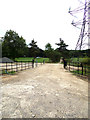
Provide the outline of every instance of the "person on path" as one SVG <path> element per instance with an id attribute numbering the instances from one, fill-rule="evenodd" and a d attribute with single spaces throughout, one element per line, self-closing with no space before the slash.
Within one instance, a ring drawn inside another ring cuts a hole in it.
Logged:
<path id="1" fill-rule="evenodd" d="M 34 58 L 32 61 L 32 68 L 34 68 Z"/>
<path id="2" fill-rule="evenodd" d="M 64 68 L 65 69 L 66 69 L 67 63 L 65 59 L 66 58 L 63 58 Z"/>

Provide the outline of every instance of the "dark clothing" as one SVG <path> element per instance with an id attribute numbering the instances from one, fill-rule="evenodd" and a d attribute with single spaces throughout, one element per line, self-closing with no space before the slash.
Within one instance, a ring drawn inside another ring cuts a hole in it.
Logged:
<path id="1" fill-rule="evenodd" d="M 64 58 L 63 60 L 64 66 L 64 70 L 66 68 L 67 64 L 66 60 Z"/>
<path id="2" fill-rule="evenodd" d="M 34 63 L 34 58 L 32 61 L 33 65 Z"/>
<path id="3" fill-rule="evenodd" d="M 34 58 L 32 61 L 32 68 L 34 68 Z"/>

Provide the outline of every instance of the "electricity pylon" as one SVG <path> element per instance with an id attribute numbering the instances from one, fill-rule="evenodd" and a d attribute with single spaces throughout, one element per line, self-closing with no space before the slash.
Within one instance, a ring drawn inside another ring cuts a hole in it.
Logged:
<path id="1" fill-rule="evenodd" d="M 80 50 L 84 47 L 82 46 L 87 46 L 85 45 L 89 46 L 90 32 L 90 11 L 89 13 L 90 9 L 90 0 L 88 1 L 89 0 L 85 0 L 85 3 L 84 3 L 80 1 L 80 6 L 77 8 L 73 10 L 69 9 L 69 12 L 70 14 L 78 19 L 77 15 L 79 12 L 80 17 L 79 15 L 79 20 L 76 22 L 73 21 L 71 24 L 76 27 L 80 29 L 80 33 L 76 46 L 75 50 L 78 50 L 76 49 Z M 83 13 L 83 17 L 80 21 L 81 14 L 82 13 Z M 86 43 L 86 41 L 88 38 L 88 43 Z"/>

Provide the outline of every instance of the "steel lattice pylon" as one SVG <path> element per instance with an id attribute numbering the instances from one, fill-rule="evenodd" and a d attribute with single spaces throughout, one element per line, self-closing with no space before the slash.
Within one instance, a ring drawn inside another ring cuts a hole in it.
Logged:
<path id="1" fill-rule="evenodd" d="M 76 9 L 72 10 L 69 9 L 69 12 L 72 16 L 77 17 L 78 20 L 77 14 L 80 13 L 80 16 L 82 12 L 83 14 L 83 19 L 79 20 L 76 22 L 73 21 L 71 24 L 76 27 L 80 29 L 80 33 L 76 46 L 76 48 L 74 49 L 78 50 L 76 49 L 80 50 L 84 47 L 82 46 L 86 46 L 87 45 L 89 47 L 90 42 L 89 44 L 90 34 L 90 0 L 88 1 L 89 0 L 85 0 L 85 3 L 83 3 L 80 1 L 79 1 L 81 6 Z M 88 43 L 86 43 L 86 39 L 88 39 Z"/>

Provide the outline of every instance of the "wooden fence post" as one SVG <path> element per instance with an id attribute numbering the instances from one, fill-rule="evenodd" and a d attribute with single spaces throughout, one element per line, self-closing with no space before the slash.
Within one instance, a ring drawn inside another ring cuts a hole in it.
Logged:
<path id="1" fill-rule="evenodd" d="M 28 62 L 28 69 L 29 67 L 29 60 Z"/>
<path id="2" fill-rule="evenodd" d="M 83 64 L 81 62 L 82 72 L 82 76 L 83 74 Z"/>
<path id="3" fill-rule="evenodd" d="M 74 71 L 74 61 L 73 63 L 73 73 Z"/>
<path id="4" fill-rule="evenodd" d="M 13 71 L 12 62 L 11 63 L 11 71 Z"/>
<path id="5" fill-rule="evenodd" d="M 7 75 L 7 61 L 6 63 L 6 70 L 5 71 Z"/>
<path id="6" fill-rule="evenodd" d="M 26 69 L 26 60 L 25 62 L 25 71 Z"/>
<path id="7" fill-rule="evenodd" d="M 18 72 L 18 65 L 16 61 L 16 72 Z"/>
<path id="8" fill-rule="evenodd" d="M 70 60 L 69 62 L 69 72 L 70 70 Z"/>
<path id="9" fill-rule="evenodd" d="M 86 63 L 85 65 L 85 76 L 86 74 Z"/>
<path id="10" fill-rule="evenodd" d="M 21 62 L 21 72 L 22 70 L 22 60 Z"/>
<path id="11" fill-rule="evenodd" d="M 78 63 L 78 75 L 79 73 L 79 61 Z"/>

